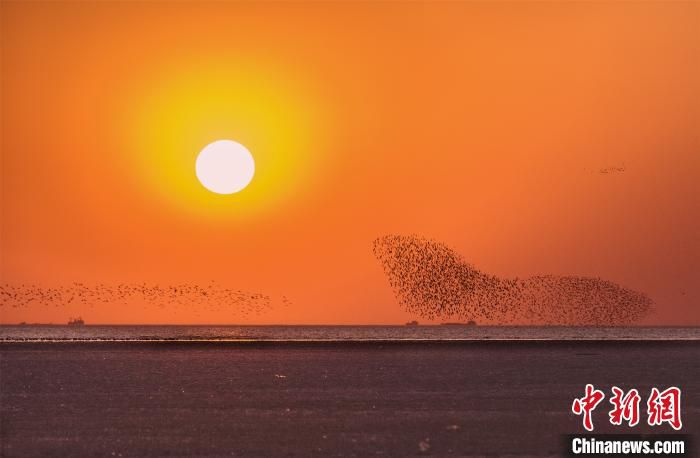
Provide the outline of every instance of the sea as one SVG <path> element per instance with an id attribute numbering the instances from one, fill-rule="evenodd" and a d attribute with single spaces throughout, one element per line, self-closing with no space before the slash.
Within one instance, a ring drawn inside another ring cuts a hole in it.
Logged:
<path id="1" fill-rule="evenodd" d="M 700 340 L 700 327 L 582 327 L 560 326 L 493 326 L 450 324 L 446 325 L 77 325 L 0 325 L 0 342 L 63 342 L 70 341 L 91 342 L 114 341 L 187 341 L 296 342 L 411 341 L 514 341 L 605 340 Z"/>

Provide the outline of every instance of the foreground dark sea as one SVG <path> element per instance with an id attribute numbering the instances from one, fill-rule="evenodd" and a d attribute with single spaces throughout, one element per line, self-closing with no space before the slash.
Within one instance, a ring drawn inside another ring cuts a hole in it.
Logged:
<path id="1" fill-rule="evenodd" d="M 419 326 L 84 326 L 3 326 L 0 335 L 0 456 L 265 456 L 563 456 L 565 434 L 584 434 L 581 418 L 571 412 L 572 399 L 582 397 L 587 382 L 604 391 L 607 397 L 594 413 L 595 433 L 638 434 L 696 434 L 700 429 L 700 342 L 697 328 L 570 328 Z M 681 387 L 683 429 L 677 433 L 668 425 L 652 427 L 646 424 L 646 401 L 652 387 L 664 388 Z M 641 423 L 634 428 L 610 425 L 608 415 L 611 386 L 639 390 Z"/>
<path id="2" fill-rule="evenodd" d="M 78 326 L 56 325 L 0 325 L 0 341 L 190 341 L 194 340 L 227 341 L 386 341 L 465 340 L 700 340 L 700 327 L 577 327 L 555 326 L 469 326 L 461 325 L 379 326 L 375 325 L 357 326 L 291 325 L 287 326 L 185 325 L 145 325 L 141 326 L 125 325 L 92 325 Z"/>

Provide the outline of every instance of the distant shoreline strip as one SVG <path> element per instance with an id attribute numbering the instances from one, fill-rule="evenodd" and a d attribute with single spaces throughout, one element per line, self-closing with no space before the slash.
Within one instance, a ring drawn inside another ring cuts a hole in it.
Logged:
<path id="1" fill-rule="evenodd" d="M 583 343 L 648 342 L 700 342 L 700 337 L 648 338 L 588 338 L 584 339 L 568 338 L 484 338 L 420 339 L 413 338 L 401 339 L 268 339 L 204 338 L 151 338 L 117 339 L 104 338 L 92 339 L 70 338 L 61 339 L 51 338 L 28 338 L 24 339 L 8 338 L 0 338 L 0 344 L 33 343 L 83 343 L 87 344 L 96 343 L 213 343 L 240 344 L 360 344 L 433 344 L 486 343 L 511 343 L 524 342 L 535 343 L 539 342 L 546 343 Z"/>

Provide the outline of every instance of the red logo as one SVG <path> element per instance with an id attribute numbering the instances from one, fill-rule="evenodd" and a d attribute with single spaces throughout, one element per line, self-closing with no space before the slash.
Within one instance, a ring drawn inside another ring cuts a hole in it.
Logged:
<path id="1" fill-rule="evenodd" d="M 663 391 L 653 387 L 647 402 L 648 425 L 655 426 L 667 423 L 676 430 L 680 430 L 682 426 L 681 415 L 681 389 L 673 386 Z M 639 424 L 640 416 L 639 408 L 641 397 L 637 389 L 631 389 L 626 393 L 617 386 L 612 386 L 612 396 L 609 401 L 613 406 L 609 413 L 609 419 L 611 424 L 620 426 L 625 421 L 630 428 Z M 592 384 L 586 384 L 584 397 L 574 399 L 571 409 L 575 415 L 583 415 L 583 426 L 588 431 L 594 431 L 592 414 L 595 409 L 604 399 L 605 395 L 602 391 L 595 389 Z"/>

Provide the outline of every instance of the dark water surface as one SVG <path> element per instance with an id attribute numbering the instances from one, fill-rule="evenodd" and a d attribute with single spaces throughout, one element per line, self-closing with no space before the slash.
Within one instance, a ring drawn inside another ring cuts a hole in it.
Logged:
<path id="1" fill-rule="evenodd" d="M 682 413 L 685 434 L 700 432 L 700 341 L 478 341 L 302 342 L 8 342 L 0 343 L 0 440 L 2 456 L 345 456 L 563 456 L 562 434 L 583 433 L 581 418 L 571 414 L 572 399 L 583 396 L 585 383 L 591 383 L 608 395 L 613 384 L 626 390 L 637 388 L 645 401 L 652 387 L 678 386 L 683 390 Z M 593 413 L 597 433 L 672 433 L 670 426 L 651 427 L 645 424 L 646 412 L 642 405 L 642 423 L 633 429 L 608 423 L 608 399 Z M 405 331 L 430 333 L 433 329 Z"/>

